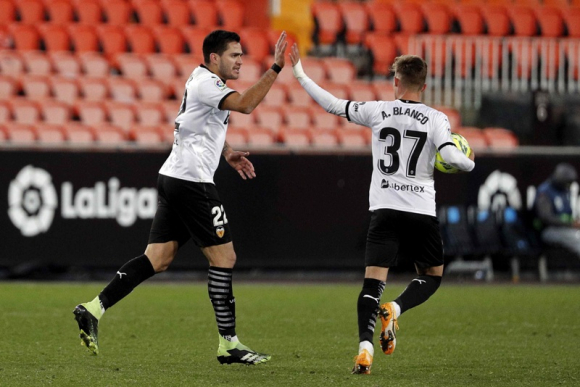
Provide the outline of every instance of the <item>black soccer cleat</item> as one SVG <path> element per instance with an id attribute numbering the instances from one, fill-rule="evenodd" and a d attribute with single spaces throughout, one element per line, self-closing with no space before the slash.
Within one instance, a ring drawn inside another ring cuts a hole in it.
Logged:
<path id="1" fill-rule="evenodd" d="M 217 354 L 217 358 L 220 364 L 232 364 L 237 363 L 249 365 L 254 365 L 264 363 L 270 360 L 271 356 L 269 355 L 258 353 L 245 346 L 239 342 L 231 343 L 230 349 L 220 343 Z"/>
<path id="2" fill-rule="evenodd" d="M 75 307 L 73 313 L 78 324 L 80 332 L 81 344 L 87 348 L 93 355 L 98 355 L 99 351 L 98 344 L 98 320 L 92 313 L 88 311 L 84 304 L 80 304 Z"/>

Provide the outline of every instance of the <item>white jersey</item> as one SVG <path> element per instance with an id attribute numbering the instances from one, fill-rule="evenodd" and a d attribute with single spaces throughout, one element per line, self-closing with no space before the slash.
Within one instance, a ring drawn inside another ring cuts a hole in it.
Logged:
<path id="1" fill-rule="evenodd" d="M 450 124 L 447 117 L 444 113 L 418 102 L 396 100 L 394 101 L 348 102 L 346 106 L 346 116 L 350 121 L 372 128 L 372 138 L 373 170 L 370 191 L 370 210 L 385 208 L 436 216 L 435 192 L 433 175 L 434 169 L 434 162 L 438 148 L 444 144 L 452 143 Z"/>
<path id="2" fill-rule="evenodd" d="M 215 74 L 202 65 L 194 70 L 185 84 L 185 91 L 178 116 L 175 121 L 174 141 L 171 153 L 159 171 L 160 174 L 195 182 L 212 183 L 224 147 L 230 111 L 220 109 L 222 103 L 227 96 L 234 92 Z"/>

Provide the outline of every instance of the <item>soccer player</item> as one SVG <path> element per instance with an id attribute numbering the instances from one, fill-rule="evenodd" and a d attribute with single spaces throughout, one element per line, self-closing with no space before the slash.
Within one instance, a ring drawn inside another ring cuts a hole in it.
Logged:
<path id="1" fill-rule="evenodd" d="M 241 94 L 229 88 L 225 81 L 238 79 L 242 65 L 242 50 L 239 34 L 217 29 L 205 37 L 203 44 L 204 64 L 194 69 L 186 83 L 181 106 L 175 122 L 174 141 L 171 153 L 159 171 L 158 182 L 158 207 L 150 231 L 148 244 L 144 254 L 129 261 L 119 269 L 112 280 L 93 301 L 77 305 L 73 312 L 78 323 L 82 342 L 94 355 L 98 354 L 98 324 L 105 311 L 125 297 L 138 285 L 155 274 L 166 270 L 173 260 L 179 248 L 191 238 L 199 247 L 209 262 L 208 281 L 209 297 L 213 306 L 219 334 L 217 357 L 220 363 L 257 364 L 267 362 L 272 356 L 255 352 L 241 343 L 236 334 L 236 322 L 235 301 L 232 288 L 232 273 L 236 258 L 227 217 L 213 180 L 221 155 L 238 172 L 242 179 L 253 179 L 256 175 L 252 163 L 246 158 L 250 153 L 233 150 L 225 140 L 231 110 L 247 114 L 254 110 L 266 95 L 285 64 L 286 33 L 282 31 L 275 48 L 274 63 L 256 83 Z"/>
<path id="2" fill-rule="evenodd" d="M 328 112 L 346 118 L 350 121 L 370 128 L 372 132 L 373 171 L 370 189 L 370 203 L 371 219 L 367 237 L 365 257 L 365 279 L 357 303 L 359 338 L 359 351 L 355 359 L 353 374 L 369 374 L 374 356 L 373 337 L 376 320 L 379 314 L 382 322 L 380 341 L 383 352 L 388 355 L 393 353 L 396 343 L 397 320 L 402 313 L 426 301 L 439 287 L 443 272 L 443 251 L 436 213 L 435 193 L 433 176 L 435 156 L 438 150 L 448 163 L 463 171 L 469 171 L 474 168 L 473 153 L 469 158 L 457 149 L 451 138 L 450 124 L 445 114 L 421 103 L 421 96 L 426 86 L 427 65 L 422 58 L 410 55 L 398 56 L 393 64 L 395 101 L 378 101 L 356 102 L 339 99 L 320 87 L 306 75 L 301 65 L 298 48 L 295 43 L 291 49 L 290 55 L 294 75 L 312 98 Z M 396 300 L 380 305 L 380 298 L 385 287 L 389 268 L 397 265 L 400 250 L 413 259 L 418 274 Z"/>

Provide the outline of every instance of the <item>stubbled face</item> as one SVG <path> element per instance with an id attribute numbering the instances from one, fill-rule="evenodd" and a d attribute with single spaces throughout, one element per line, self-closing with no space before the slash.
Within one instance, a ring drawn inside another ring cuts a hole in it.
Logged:
<path id="1" fill-rule="evenodd" d="M 230 42 L 228 45 L 228 49 L 220 56 L 218 56 L 218 74 L 221 78 L 226 80 L 231 79 L 235 80 L 239 78 L 243 52 L 242 51 L 241 44 L 236 42 Z"/>

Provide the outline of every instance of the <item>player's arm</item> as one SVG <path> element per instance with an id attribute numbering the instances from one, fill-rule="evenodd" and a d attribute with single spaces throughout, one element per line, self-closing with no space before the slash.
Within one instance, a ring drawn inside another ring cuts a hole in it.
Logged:
<path id="1" fill-rule="evenodd" d="M 224 147 L 222 151 L 222 154 L 227 162 L 237 171 L 244 180 L 249 179 L 256 177 L 255 171 L 253 165 L 246 157 L 249 156 L 249 152 L 237 151 L 233 150 L 227 142 L 224 142 Z"/>
<path id="2" fill-rule="evenodd" d="M 248 114 L 252 112 L 256 108 L 266 95 L 276 79 L 279 72 L 285 66 L 285 51 L 287 46 L 286 35 L 285 31 L 281 33 L 275 49 L 275 64 L 262 75 L 259 81 L 242 93 L 235 92 L 226 97 L 221 106 L 221 110 L 228 110 Z"/>
<path id="3" fill-rule="evenodd" d="M 290 58 L 292 63 L 294 76 L 311 97 L 323 108 L 328 112 L 342 117 L 346 117 L 346 108 L 349 101 L 336 98 L 336 97 L 318 85 L 306 75 L 301 65 L 299 51 L 296 43 L 291 47 Z"/>
<path id="4" fill-rule="evenodd" d="M 458 149 L 452 141 L 442 144 L 439 148 L 439 152 L 444 160 L 449 164 L 463 172 L 468 172 L 474 169 L 475 166 L 474 159 L 475 158 L 473 149 L 472 148 L 469 157 L 464 154 Z"/>

